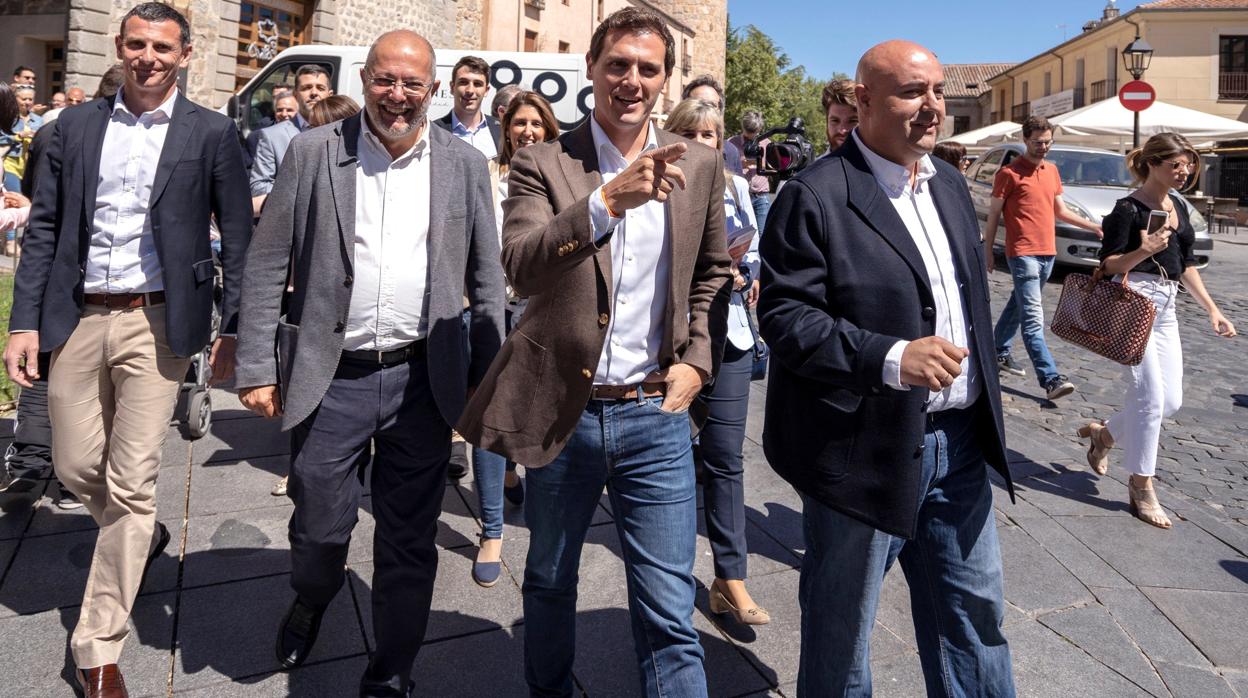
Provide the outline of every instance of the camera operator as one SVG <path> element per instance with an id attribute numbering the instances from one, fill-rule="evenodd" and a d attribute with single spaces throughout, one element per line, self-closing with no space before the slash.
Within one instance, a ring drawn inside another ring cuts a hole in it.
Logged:
<path id="1" fill-rule="evenodd" d="M 759 172 L 759 157 L 745 157 L 744 152 L 746 144 L 756 141 L 764 126 L 764 120 L 759 112 L 751 110 L 744 113 L 741 119 L 741 133 L 729 139 L 728 143 L 733 145 L 742 152 L 742 173 L 747 182 L 752 206 L 759 230 L 764 230 L 767 214 L 771 205 L 770 186 L 768 178 Z M 763 139 L 756 144 L 761 151 L 765 151 L 769 141 Z"/>

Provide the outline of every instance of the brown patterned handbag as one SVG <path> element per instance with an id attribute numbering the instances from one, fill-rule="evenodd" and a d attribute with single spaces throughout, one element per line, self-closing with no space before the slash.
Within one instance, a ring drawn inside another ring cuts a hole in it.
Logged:
<path id="1" fill-rule="evenodd" d="M 1052 332 L 1063 339 L 1124 365 L 1133 366 L 1140 364 L 1151 333 L 1157 308 L 1150 299 L 1130 288 L 1125 273 L 1120 283 L 1105 279 L 1103 267 L 1098 267 L 1093 274 L 1071 273 L 1065 277 L 1061 294 L 1051 325 Z"/>

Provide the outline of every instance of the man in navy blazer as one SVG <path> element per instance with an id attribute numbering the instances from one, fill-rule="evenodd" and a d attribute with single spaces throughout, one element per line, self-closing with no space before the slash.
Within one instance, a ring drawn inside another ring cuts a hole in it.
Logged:
<path id="1" fill-rule="evenodd" d="M 844 145 L 786 184 L 770 214 L 762 243 L 761 331 L 773 354 L 764 428 L 764 449 L 770 464 L 802 494 L 807 552 L 801 569 L 802 644 L 798 696 L 871 695 L 869 660 L 870 634 L 883 577 L 898 559 L 910 585 L 917 642 L 929 695 L 1013 695 L 1009 647 L 1001 630 L 1004 608 L 1001 565 L 987 467 L 991 465 L 1009 483 L 988 293 L 977 222 L 965 183 L 955 169 L 928 156 L 945 115 L 943 73 L 935 55 L 913 43 L 893 40 L 870 49 L 859 64 L 856 94 L 861 123 Z"/>
<path id="2" fill-rule="evenodd" d="M 169 532 L 156 521 L 155 488 L 166 433 L 191 356 L 208 346 L 212 329 L 215 272 L 209 237 L 209 223 L 214 216 L 221 232 L 224 278 L 220 331 L 231 335 L 236 327 L 242 257 L 250 237 L 251 214 L 241 146 L 232 121 L 181 96 L 176 79 L 191 57 L 189 23 L 180 13 L 163 3 L 149 2 L 134 7 L 123 18 L 115 47 L 126 74 L 119 94 L 62 112 L 39 167 L 30 222 L 16 279 L 5 362 L 10 376 L 25 387 L 39 374 L 37 352 L 52 351 L 48 392 L 56 476 L 81 500 L 100 527 L 79 619 L 70 643 L 80 685 L 87 696 L 126 696 L 117 661 L 128 632 L 127 619 L 147 569 L 169 541 Z M 226 380 L 233 371 L 233 337 L 223 337 L 214 344 L 211 361 L 215 379 Z"/>

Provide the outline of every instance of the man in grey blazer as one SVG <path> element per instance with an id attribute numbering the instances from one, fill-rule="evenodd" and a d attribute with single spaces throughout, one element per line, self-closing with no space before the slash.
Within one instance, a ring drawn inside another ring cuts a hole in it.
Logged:
<path id="1" fill-rule="evenodd" d="M 266 197 L 273 187 L 277 172 L 292 139 L 297 135 L 308 128 L 311 109 L 316 103 L 333 94 L 330 76 L 326 68 L 317 64 L 305 64 L 296 71 L 296 88 L 293 93 L 299 109 L 294 117 L 268 126 L 257 132 L 257 141 L 249 178 L 254 212 L 258 217 Z"/>
<path id="2" fill-rule="evenodd" d="M 348 545 L 363 490 L 359 471 L 372 449 L 372 508 L 376 523 L 372 600 L 376 648 L 361 683 L 361 696 L 398 696 L 411 694 L 410 672 L 426 628 L 437 563 L 434 541 L 449 457 L 450 429 L 499 349 L 503 332 L 504 284 L 486 162 L 476 150 L 442 130 L 428 127 L 426 109 L 437 87 L 433 49 L 423 37 L 404 29 L 382 35 L 373 45 L 361 74 L 365 89 L 365 111 L 334 125 L 301 134 L 292 141 L 248 253 L 240 318 L 237 382 L 243 404 L 262 415 L 282 418 L 283 429 L 293 430 L 289 493 L 295 505 L 291 523 L 292 585 L 298 595 L 279 630 L 278 658 L 287 668 L 302 664 L 312 649 L 323 613 L 343 583 Z M 466 361 L 461 313 L 465 296 L 472 302 L 471 359 Z M 280 317 L 288 274 L 294 282 L 284 318 Z"/>

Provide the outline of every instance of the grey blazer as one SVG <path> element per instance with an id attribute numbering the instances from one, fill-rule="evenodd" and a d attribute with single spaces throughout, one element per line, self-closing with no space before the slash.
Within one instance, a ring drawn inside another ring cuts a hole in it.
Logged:
<path id="1" fill-rule="evenodd" d="M 252 197 L 269 194 L 272 189 L 275 178 L 291 140 L 301 132 L 292 119 L 274 124 L 259 131 L 254 158 L 250 174 L 250 188 Z"/>
<path id="2" fill-rule="evenodd" d="M 246 257 L 238 335 L 237 380 L 238 388 L 280 384 L 276 348 L 280 336 L 285 348 L 280 380 L 284 399 L 282 429 L 289 429 L 306 419 L 319 405 L 339 364 L 353 283 L 357 154 L 362 115 L 304 132 L 291 142 Z M 440 129 L 430 127 L 431 186 L 428 243 L 428 283 L 425 312 L 428 319 L 427 360 L 434 399 L 447 424 L 454 424 L 463 410 L 468 389 L 479 384 L 502 344 L 505 288 L 486 160 L 477 150 Z M 461 316 L 465 296 L 470 301 L 471 322 L 465 339 Z M 288 271 L 294 288 L 282 310 Z M 464 355 L 465 343 L 471 346 L 471 360 Z"/>

